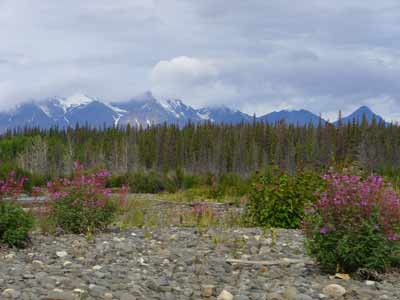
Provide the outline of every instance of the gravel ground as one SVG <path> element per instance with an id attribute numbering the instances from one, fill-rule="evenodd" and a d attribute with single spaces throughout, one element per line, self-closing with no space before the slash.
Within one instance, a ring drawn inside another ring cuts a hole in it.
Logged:
<path id="1" fill-rule="evenodd" d="M 151 299 L 175 300 L 184 299 L 256 300 L 281 299 L 293 300 L 328 299 L 400 299 L 400 286 L 398 274 L 386 274 L 382 282 L 335 279 L 320 272 L 317 267 L 305 254 L 301 232 L 294 230 L 276 230 L 276 232 L 263 232 L 259 229 L 208 229 L 173 227 L 153 229 L 138 229 L 101 234 L 88 241 L 85 237 L 73 235 L 53 236 L 33 235 L 31 247 L 23 250 L 0 250 L 0 299 L 45 299 L 49 300 L 90 299 L 118 299 L 122 300 Z M 265 265 L 246 261 L 267 261 Z M 228 259 L 240 259 L 239 263 L 234 263 Z"/>

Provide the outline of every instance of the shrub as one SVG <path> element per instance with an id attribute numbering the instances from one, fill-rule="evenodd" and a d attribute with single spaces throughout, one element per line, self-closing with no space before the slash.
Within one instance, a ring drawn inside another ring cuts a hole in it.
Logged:
<path id="1" fill-rule="evenodd" d="M 118 204 L 116 200 L 112 198 L 110 189 L 106 188 L 106 181 L 110 174 L 106 171 L 101 171 L 94 173 L 85 174 L 82 166 L 75 162 L 74 174 L 72 179 L 63 178 L 48 183 L 48 189 L 50 196 L 49 208 L 51 217 L 54 221 L 56 226 L 68 233 L 90 233 L 104 230 L 112 223 L 118 211 Z"/>
<path id="2" fill-rule="evenodd" d="M 166 190 L 166 183 L 161 176 L 154 172 L 146 173 L 139 172 L 137 173 L 130 174 L 128 179 L 130 191 L 133 193 L 149 193 L 153 194 L 161 192 Z"/>
<path id="3" fill-rule="evenodd" d="M 11 246 L 21 247 L 25 246 L 29 238 L 28 235 L 34 224 L 34 219 L 32 215 L 24 211 L 23 208 L 15 203 L 7 201 L 1 201 L 0 206 L 0 238 L 1 242 L 5 243 Z"/>
<path id="4" fill-rule="evenodd" d="M 189 189 L 195 188 L 195 187 L 199 186 L 199 176 L 191 175 L 187 175 L 185 174 L 183 178 L 182 184 L 182 188 L 186 190 Z"/>
<path id="5" fill-rule="evenodd" d="M 279 176 L 262 176 L 253 184 L 250 192 L 249 199 L 246 204 L 245 220 L 247 224 L 251 225 L 267 227 L 294 228 L 299 227 L 304 214 L 304 208 L 307 203 L 311 203 L 316 202 L 315 191 L 323 188 L 323 182 L 320 176 L 313 173 L 305 172 L 295 177 L 282 174 Z"/>
<path id="6" fill-rule="evenodd" d="M 351 176 L 344 174 L 324 175 L 327 186 L 327 190 L 319 195 L 319 199 L 317 203 L 307 209 L 303 227 L 306 237 L 306 245 L 311 255 L 315 257 L 320 264 L 322 269 L 328 272 L 342 271 L 347 272 L 353 272 L 360 268 L 382 271 L 400 261 L 400 203 L 392 187 L 384 182 L 382 178 L 377 176 L 372 176 L 364 180 L 357 176 Z"/>
<path id="7" fill-rule="evenodd" d="M 26 178 L 16 179 L 15 173 L 11 172 L 5 180 L 0 181 L 0 241 L 11 246 L 21 247 L 25 245 L 28 239 L 28 235 L 34 224 L 34 217 L 29 213 L 24 211 L 22 207 L 18 205 L 16 201 L 18 197 L 23 189 Z"/>
<path id="8" fill-rule="evenodd" d="M 106 187 L 111 188 L 120 188 L 127 184 L 128 184 L 127 176 L 125 175 L 115 175 L 113 176 L 109 176 L 111 177 L 107 178 Z"/>

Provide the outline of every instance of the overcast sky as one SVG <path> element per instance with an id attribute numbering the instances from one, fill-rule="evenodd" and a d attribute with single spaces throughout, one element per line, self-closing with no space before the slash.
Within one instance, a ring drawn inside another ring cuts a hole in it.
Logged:
<path id="1" fill-rule="evenodd" d="M 223 104 L 251 113 L 263 114 L 273 110 L 305 108 L 333 119 L 341 108 L 345 114 L 364 103 L 389 120 L 400 120 L 400 1 L 396 0 L 303 0 L 101 0 L 0 0 L 0 108 L 4 109 L 31 98 L 40 98 L 57 95 L 66 96 L 79 92 L 109 100 L 127 99 L 150 89 L 156 96 L 166 98 L 179 98 L 196 107 L 215 104 Z"/>

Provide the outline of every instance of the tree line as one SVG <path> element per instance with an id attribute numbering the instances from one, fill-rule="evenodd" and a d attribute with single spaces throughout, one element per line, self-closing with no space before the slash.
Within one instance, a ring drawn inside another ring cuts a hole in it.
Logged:
<path id="1" fill-rule="evenodd" d="M 355 164 L 370 172 L 396 172 L 400 167 L 400 127 L 395 124 L 377 123 L 374 119 L 369 124 L 364 117 L 361 123 L 354 122 L 346 124 L 339 122 L 337 126 L 321 121 L 316 127 L 311 124 L 303 126 L 289 125 L 282 121 L 274 124 L 268 124 L 260 122 L 244 123 L 235 125 L 206 123 L 202 124 L 188 124 L 184 127 L 164 124 L 145 128 L 131 126 L 101 129 L 78 125 L 73 128 L 64 129 L 54 128 L 49 129 L 25 128 L 10 130 L 0 136 L 0 162 L 11 164 L 27 172 L 49 177 L 56 177 L 71 174 L 74 161 L 78 161 L 90 168 L 106 168 L 114 174 L 122 174 L 141 171 L 172 172 L 180 169 L 192 174 L 212 174 L 235 173 L 242 175 L 250 174 L 270 166 L 276 166 L 290 174 L 305 169 L 320 171 L 330 166 L 343 166 Z"/>

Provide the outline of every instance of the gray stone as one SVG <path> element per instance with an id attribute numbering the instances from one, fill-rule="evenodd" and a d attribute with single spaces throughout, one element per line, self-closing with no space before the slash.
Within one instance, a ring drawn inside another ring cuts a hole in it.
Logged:
<path id="1" fill-rule="evenodd" d="M 274 292 L 272 293 L 268 293 L 266 296 L 266 300 L 283 300 L 283 297 L 278 293 Z"/>
<path id="2" fill-rule="evenodd" d="M 66 251 L 57 251 L 56 254 L 59 258 L 63 258 L 69 255 L 68 254 Z"/>
<path id="3" fill-rule="evenodd" d="M 202 296 L 208 298 L 214 295 L 215 287 L 214 285 L 203 285 L 202 288 Z"/>
<path id="4" fill-rule="evenodd" d="M 5 289 L 2 293 L 2 297 L 4 297 L 6 299 L 18 299 L 20 297 L 21 293 L 18 291 L 11 288 L 7 288 L 9 289 Z"/>
<path id="5" fill-rule="evenodd" d="M 346 292 L 345 288 L 340 285 L 336 284 L 332 284 L 325 286 L 322 292 L 327 295 L 338 298 L 343 296 Z"/>
<path id="6" fill-rule="evenodd" d="M 72 292 L 62 291 L 51 291 L 42 299 L 47 300 L 75 300 L 75 296 Z"/>
<path id="7" fill-rule="evenodd" d="M 233 300 L 233 296 L 229 291 L 225 290 L 223 290 L 219 295 L 217 298 L 217 300 Z"/>
<path id="8" fill-rule="evenodd" d="M 298 293 L 296 288 L 294 287 L 289 287 L 287 288 L 286 288 L 283 294 L 284 299 L 287 300 L 295 300 L 297 299 L 297 295 Z"/>
<path id="9" fill-rule="evenodd" d="M 137 300 L 137 298 L 132 295 L 125 293 L 121 295 L 120 300 Z"/>
<path id="10" fill-rule="evenodd" d="M 314 299 L 310 296 L 305 294 L 299 294 L 296 299 L 297 300 L 312 300 Z"/>

